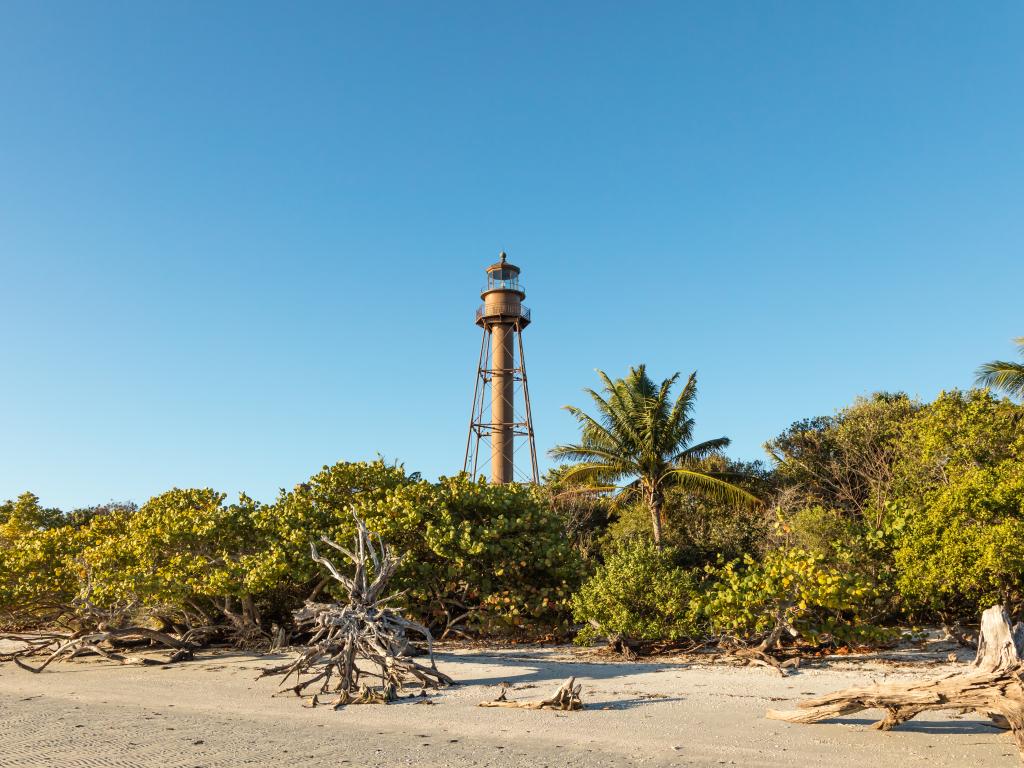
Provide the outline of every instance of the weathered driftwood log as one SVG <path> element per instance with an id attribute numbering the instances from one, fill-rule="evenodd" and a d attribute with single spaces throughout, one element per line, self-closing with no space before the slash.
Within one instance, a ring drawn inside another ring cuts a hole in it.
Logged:
<path id="1" fill-rule="evenodd" d="M 534 709 L 553 709 L 565 711 L 580 710 L 583 706 L 580 696 L 582 685 L 575 683 L 575 677 L 570 677 L 562 683 L 552 696 L 546 699 L 537 701 L 514 701 L 507 699 L 507 688 L 503 687 L 498 699 L 479 703 L 480 707 L 496 707 Z"/>
<path id="2" fill-rule="evenodd" d="M 767 718 L 796 723 L 812 723 L 869 709 L 883 709 L 887 714 L 873 726 L 881 730 L 888 730 L 927 710 L 959 710 L 974 711 L 993 720 L 996 725 L 1011 730 L 1024 763 L 1024 685 L 1020 676 L 1024 670 L 1024 624 L 1012 626 L 1004 607 L 996 605 L 983 612 L 976 658 L 968 671 L 925 681 L 892 682 L 851 688 L 800 702 L 799 709 L 786 711 L 768 710 Z"/>
<path id="3" fill-rule="evenodd" d="M 69 661 L 80 656 L 92 654 L 124 664 L 163 665 L 192 659 L 195 653 L 201 646 L 197 639 L 199 631 L 188 632 L 180 638 L 144 627 L 132 626 L 64 634 L 52 633 L 36 637 L 26 636 L 6 636 L 18 640 L 24 644 L 11 653 L 0 655 L 0 661 L 11 660 L 21 668 L 34 673 L 40 673 L 53 662 Z M 128 656 L 118 652 L 126 646 L 133 646 L 140 641 L 148 642 L 150 646 L 160 646 L 171 651 L 170 656 L 164 660 L 141 656 Z M 47 656 L 40 666 L 32 666 L 21 659 L 41 655 Z"/>
<path id="4" fill-rule="evenodd" d="M 322 541 L 347 557 L 355 568 L 351 579 L 341 574 L 331 561 L 319 554 L 315 545 L 311 545 L 312 557 L 349 593 L 346 604 L 310 602 L 294 613 L 297 627 L 312 630 L 312 637 L 294 661 L 264 670 L 259 677 L 283 675 L 282 686 L 294 676 L 296 684 L 285 687 L 299 697 L 312 694 L 311 705 L 329 703 L 338 708 L 348 704 L 385 703 L 396 699 L 406 683 L 418 683 L 423 689 L 452 684 L 452 679 L 438 670 L 433 655 L 433 638 L 428 628 L 405 618 L 384 604 L 400 595 L 381 596 L 400 563 L 400 558 L 374 534 L 369 533 L 363 521 L 354 515 L 356 524 L 355 551 L 351 551 L 324 537 Z M 420 634 L 426 641 L 429 666 L 422 665 L 409 656 L 409 632 Z M 363 677 L 380 679 L 380 689 L 371 688 L 362 681 Z M 335 696 L 334 701 L 321 701 L 324 696 Z"/>

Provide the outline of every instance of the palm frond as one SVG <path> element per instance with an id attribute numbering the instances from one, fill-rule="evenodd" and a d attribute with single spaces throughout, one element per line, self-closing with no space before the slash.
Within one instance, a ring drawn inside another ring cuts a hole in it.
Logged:
<path id="1" fill-rule="evenodd" d="M 608 450 L 621 450 L 620 439 L 607 427 L 577 407 L 571 406 L 562 407 L 571 414 L 580 422 L 583 440 L 588 446 L 593 445 Z"/>
<path id="2" fill-rule="evenodd" d="M 721 437 L 704 441 L 698 444 L 685 448 L 671 458 L 671 463 L 675 464 L 680 461 L 687 460 L 702 460 L 725 449 L 731 444 L 731 440 L 726 437 Z"/>
<path id="3" fill-rule="evenodd" d="M 641 439 L 630 416 L 630 410 L 627 404 L 623 401 L 622 394 L 615 383 L 611 381 L 603 371 L 597 371 L 606 383 L 607 401 L 591 389 L 584 389 L 597 402 L 602 403 L 602 421 L 608 432 L 617 435 L 617 441 L 622 447 L 638 445 Z"/>
<path id="4" fill-rule="evenodd" d="M 615 491 L 618 487 L 613 481 L 616 476 L 615 469 L 598 462 L 585 462 L 572 467 L 566 471 L 562 477 L 563 482 L 585 484 L 592 488 L 597 488 L 607 491 Z"/>
<path id="5" fill-rule="evenodd" d="M 611 451 L 588 445 L 568 444 L 570 445 L 557 445 L 549 451 L 549 455 L 556 460 L 578 462 L 576 461 L 603 463 L 619 472 L 624 473 L 631 471 L 634 467 L 629 461 L 623 461 L 623 457 Z"/>
<path id="6" fill-rule="evenodd" d="M 977 383 L 982 386 L 998 389 L 1014 396 L 1024 396 L 1024 364 L 1005 361 L 993 361 L 980 366 L 977 372 Z"/>
<path id="7" fill-rule="evenodd" d="M 715 500 L 750 507 L 760 506 L 763 502 L 754 495 L 743 489 L 731 483 L 703 472 L 682 468 L 675 468 L 666 473 L 665 479 L 680 488 L 694 494 Z"/>
<path id="8" fill-rule="evenodd" d="M 690 418 L 697 392 L 696 371 L 690 374 L 685 385 L 676 398 L 668 418 L 668 429 L 675 437 L 677 444 L 683 445 L 690 442 L 694 425 L 694 420 Z"/>

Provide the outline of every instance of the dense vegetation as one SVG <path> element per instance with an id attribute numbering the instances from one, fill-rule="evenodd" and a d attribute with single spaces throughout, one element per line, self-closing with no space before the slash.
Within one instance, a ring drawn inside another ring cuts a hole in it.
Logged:
<path id="1" fill-rule="evenodd" d="M 305 599 L 322 599 L 330 584 L 310 558 L 310 543 L 324 536 L 347 542 L 354 532 L 353 511 L 405 556 L 393 581 L 411 615 L 438 631 L 510 632 L 565 625 L 564 606 L 578 582 L 582 565 L 540 488 L 495 486 L 463 476 L 430 483 L 406 474 L 402 467 L 376 463 L 341 463 L 328 467 L 269 505 L 245 497 L 226 505 L 224 494 L 208 489 L 173 489 L 138 507 L 122 505 L 65 513 L 41 508 L 36 497 L 27 493 L 0 508 L 0 622 L 21 626 L 73 619 L 75 606 L 86 604 L 124 618 L 140 613 L 166 626 L 226 624 L 243 638 L 253 638 L 276 623 L 284 624 Z"/>
<path id="2" fill-rule="evenodd" d="M 774 630 L 812 642 L 862 642 L 886 639 L 884 627 L 900 622 L 971 620 L 982 607 L 1000 600 L 1014 613 L 1024 608 L 1024 408 L 983 390 L 943 392 L 933 403 L 921 403 L 901 394 L 875 394 L 829 416 L 800 421 L 766 444 L 772 467 L 730 467 L 745 474 L 748 487 L 766 503 L 758 510 L 699 502 L 687 495 L 667 498 L 665 539 L 670 556 L 654 559 L 644 554 L 647 536 L 628 500 L 599 534 L 607 561 L 581 589 L 574 604 L 577 620 L 600 623 L 607 632 L 638 632 L 626 617 L 647 616 L 640 638 L 672 638 L 685 626 L 687 633 L 762 637 Z M 643 561 L 650 589 L 640 597 L 610 583 L 623 580 L 621 550 L 631 547 L 635 562 Z M 689 602 L 657 585 L 664 583 L 689 587 Z M 655 610 L 648 603 L 669 594 Z M 731 463 L 717 458 L 719 470 Z"/>
<path id="3" fill-rule="evenodd" d="M 213 489 L 172 489 L 141 505 L 113 504 L 69 511 L 44 508 L 31 492 L 0 505 L 0 627 L 26 627 L 97 620 L 97 610 L 110 622 L 142 619 L 161 627 L 215 625 L 242 642 L 266 637 L 278 626 L 289 627 L 291 611 L 332 588 L 309 557 L 309 544 L 324 535 L 343 542 L 352 536 L 354 511 L 405 556 L 394 581 L 402 610 L 443 636 L 565 636 L 575 631 L 581 641 L 613 636 L 642 641 L 708 638 L 842 644 L 883 641 L 897 623 L 971 620 L 984 605 L 1001 600 L 1015 613 L 1024 608 L 1024 407 L 983 390 L 945 392 L 928 404 L 902 394 L 878 393 L 828 415 L 801 420 L 765 444 L 768 463 L 740 464 L 721 455 L 725 438 L 694 444 L 692 412 L 697 383 L 692 375 L 673 399 L 674 376 L 657 386 L 640 366 L 616 381 L 604 375 L 594 418 L 575 408 L 582 439 L 553 453 L 570 463 L 554 468 L 539 487 L 495 486 L 462 475 L 430 482 L 384 461 L 330 465 L 267 505 L 243 496 L 233 503 Z"/>

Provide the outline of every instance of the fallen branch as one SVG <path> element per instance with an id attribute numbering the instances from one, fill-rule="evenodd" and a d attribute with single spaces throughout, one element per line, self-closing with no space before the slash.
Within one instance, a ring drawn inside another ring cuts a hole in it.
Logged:
<path id="1" fill-rule="evenodd" d="M 74 633 L 67 635 L 47 635 L 34 641 L 26 641 L 28 646 L 3 656 L 1 660 L 12 660 L 18 667 L 34 673 L 39 673 L 52 663 L 68 661 L 91 653 L 109 660 L 125 664 L 163 665 L 192 659 L 199 646 L 188 633 L 182 638 L 176 638 L 168 634 L 147 628 L 131 627 Z M 118 645 L 134 641 L 147 641 L 152 645 L 162 646 L 173 653 L 165 660 L 141 656 L 127 656 L 118 652 Z M 40 666 L 30 665 L 21 659 L 45 653 L 51 651 Z"/>
<path id="2" fill-rule="evenodd" d="M 889 730 L 925 711 L 944 710 L 974 711 L 990 719 L 998 726 L 1011 730 L 1024 763 L 1024 683 L 1021 678 L 1024 668 L 1024 624 L 1012 626 L 1004 607 L 996 605 L 983 612 L 976 657 L 969 672 L 954 674 L 926 681 L 898 682 L 851 688 L 800 702 L 797 710 L 768 710 L 766 717 L 796 723 L 812 723 L 869 709 L 883 709 L 887 714 L 873 726 L 880 730 Z"/>
<path id="3" fill-rule="evenodd" d="M 481 702 L 478 706 L 485 707 L 497 707 L 530 709 L 534 710 L 545 709 L 554 709 L 564 711 L 581 710 L 583 706 L 580 696 L 582 684 L 575 684 L 575 677 L 570 677 L 562 683 L 552 696 L 546 699 L 538 701 L 513 701 L 507 699 L 507 687 L 503 686 L 499 697 L 493 701 Z"/>
<path id="4" fill-rule="evenodd" d="M 798 669 L 801 659 L 797 656 L 781 661 L 758 648 L 740 648 L 732 651 L 729 656 L 737 658 L 744 662 L 747 666 L 764 666 L 777 670 L 781 676 L 785 677 L 787 669 Z"/>

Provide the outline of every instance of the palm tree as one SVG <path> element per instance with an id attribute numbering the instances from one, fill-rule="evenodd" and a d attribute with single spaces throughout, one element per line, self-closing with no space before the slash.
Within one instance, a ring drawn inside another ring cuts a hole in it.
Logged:
<path id="1" fill-rule="evenodd" d="M 1024 397 L 1024 364 L 1005 361 L 993 361 L 980 366 L 977 372 L 977 383 L 984 386 L 1001 390 L 1012 396 Z M 1024 337 L 1019 337 L 1014 340 L 1020 349 L 1020 353 L 1024 358 Z"/>
<path id="2" fill-rule="evenodd" d="M 755 496 L 727 481 L 724 475 L 703 470 L 699 462 L 729 446 L 729 438 L 722 437 L 691 445 L 694 425 L 691 415 L 697 391 L 696 372 L 692 373 L 674 401 L 670 400 L 671 390 L 680 377 L 679 372 L 656 386 L 643 365 L 631 368 L 627 377 L 613 380 L 600 369 L 598 374 L 604 385 L 604 394 L 586 388 L 599 411 L 594 417 L 573 406 L 564 406 L 581 424 L 580 443 L 556 446 L 549 454 L 554 458 L 576 463 L 561 476 L 564 481 L 586 484 L 589 491 L 619 493 L 620 497 L 641 499 L 649 508 L 656 547 L 662 548 L 663 507 L 666 489 L 675 486 L 693 494 L 752 506 L 761 503 Z"/>

